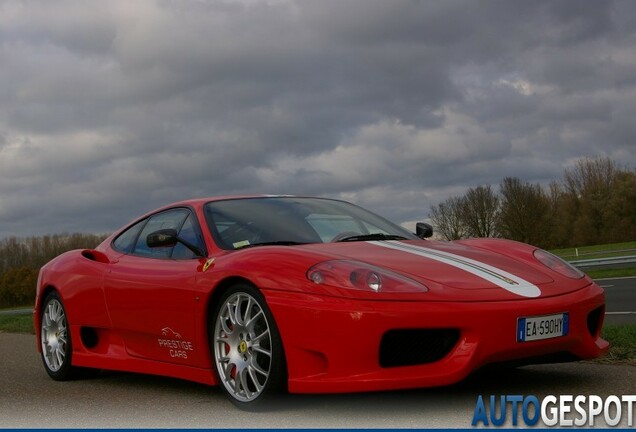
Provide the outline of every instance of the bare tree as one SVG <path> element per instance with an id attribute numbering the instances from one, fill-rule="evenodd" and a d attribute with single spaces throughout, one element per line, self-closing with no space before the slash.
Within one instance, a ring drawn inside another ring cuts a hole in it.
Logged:
<path id="1" fill-rule="evenodd" d="M 490 186 L 479 186 L 468 190 L 464 196 L 451 198 L 432 208 L 429 215 L 441 236 L 446 239 L 451 240 L 467 237 L 488 237 L 499 236 L 545 247 L 566 247 L 636 240 L 636 171 L 622 168 L 614 161 L 606 157 L 580 159 L 572 168 L 565 170 L 563 180 L 551 182 L 545 191 L 539 184 L 531 184 L 513 176 L 503 179 L 498 194 L 493 192 Z"/>
<path id="2" fill-rule="evenodd" d="M 616 162 L 606 157 L 580 159 L 573 168 L 565 170 L 564 179 L 564 184 L 569 196 L 574 216 L 572 223 L 572 242 L 580 245 L 604 243 L 623 240 L 632 233 L 630 226 L 635 217 L 633 213 L 634 179 L 635 173 L 620 168 Z"/>
<path id="3" fill-rule="evenodd" d="M 469 189 L 464 196 L 462 200 L 461 218 L 470 237 L 492 237 L 496 236 L 496 222 L 499 210 L 499 199 L 496 194 L 492 191 L 491 186 L 487 185 Z"/>
<path id="4" fill-rule="evenodd" d="M 636 172 L 624 171 L 620 171 L 616 176 L 613 183 L 612 193 L 606 198 L 604 207 L 603 218 L 603 226 L 600 239 L 604 242 L 618 242 L 636 239 Z"/>
<path id="5" fill-rule="evenodd" d="M 548 241 L 544 224 L 549 216 L 549 202 L 544 192 L 538 184 L 523 183 L 518 177 L 505 177 L 500 187 L 501 199 L 501 208 L 498 220 L 498 230 L 503 237 L 543 247 Z"/>
<path id="6" fill-rule="evenodd" d="M 452 197 L 441 203 L 436 206 L 432 206 L 429 215 L 437 232 L 441 234 L 446 240 L 458 240 L 467 236 L 467 232 L 461 216 L 463 204 L 463 198 L 457 197 Z"/>
<path id="7" fill-rule="evenodd" d="M 565 186 L 556 181 L 552 181 L 549 185 L 547 195 L 549 205 L 548 216 L 544 221 L 546 228 L 547 244 L 550 248 L 561 247 L 568 247 L 572 238 L 572 229 L 574 220 L 576 216 L 576 203 L 571 199 L 571 195 L 567 192 Z"/>
<path id="8" fill-rule="evenodd" d="M 586 158 L 580 159 L 572 169 L 566 169 L 564 175 L 564 181 L 568 191 L 578 197 L 594 194 L 602 194 L 610 191 L 620 170 L 616 162 L 606 157 L 598 157 L 596 158 Z"/>

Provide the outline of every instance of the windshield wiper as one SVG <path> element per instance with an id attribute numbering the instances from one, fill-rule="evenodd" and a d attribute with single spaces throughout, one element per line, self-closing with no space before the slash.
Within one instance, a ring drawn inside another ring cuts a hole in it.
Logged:
<path id="1" fill-rule="evenodd" d="M 373 233 L 371 234 L 365 234 L 353 235 L 337 240 L 337 242 L 363 241 L 368 241 L 391 240 L 405 240 L 408 238 L 398 235 L 394 235 L 379 233 Z"/>
<path id="2" fill-rule="evenodd" d="M 290 246 L 307 244 L 309 243 L 307 243 L 292 241 L 282 240 L 284 241 L 278 241 L 264 242 L 248 244 L 237 247 L 235 250 L 243 249 L 258 246 Z"/>

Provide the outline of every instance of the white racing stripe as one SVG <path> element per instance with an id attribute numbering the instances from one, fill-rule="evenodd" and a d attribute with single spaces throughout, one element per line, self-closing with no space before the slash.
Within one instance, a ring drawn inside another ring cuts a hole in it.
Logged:
<path id="1" fill-rule="evenodd" d="M 396 250 L 424 257 L 444 263 L 465 271 L 490 282 L 512 293 L 520 296 L 533 298 L 540 296 L 541 292 L 537 286 L 519 277 L 505 271 L 484 263 L 468 258 L 446 252 L 393 241 L 372 241 L 367 243 L 382 247 Z"/>

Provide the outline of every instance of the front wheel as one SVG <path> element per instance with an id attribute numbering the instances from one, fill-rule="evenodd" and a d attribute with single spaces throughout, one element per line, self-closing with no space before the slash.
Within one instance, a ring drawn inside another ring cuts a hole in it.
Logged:
<path id="1" fill-rule="evenodd" d="M 71 365 L 72 349 L 69 329 L 65 311 L 60 297 L 56 292 L 52 292 L 46 298 L 44 302 L 40 319 L 40 327 L 41 349 L 42 359 L 47 373 L 55 380 L 66 380 L 72 375 L 73 369 Z"/>
<path id="2" fill-rule="evenodd" d="M 286 377 L 284 354 L 280 335 L 262 294 L 252 286 L 241 284 L 229 289 L 222 297 L 213 314 L 214 320 L 210 335 L 214 361 L 218 378 L 224 392 L 233 403 L 242 409 L 248 409 L 268 395 L 284 389 Z"/>
<path id="3" fill-rule="evenodd" d="M 99 369 L 82 368 L 72 366 L 72 344 L 70 331 L 64 306 L 61 297 L 55 292 L 51 292 L 45 298 L 41 312 L 40 319 L 40 328 L 41 350 L 42 360 L 46 371 L 51 378 L 58 381 L 63 381 L 71 379 L 92 376 L 98 373 Z"/>

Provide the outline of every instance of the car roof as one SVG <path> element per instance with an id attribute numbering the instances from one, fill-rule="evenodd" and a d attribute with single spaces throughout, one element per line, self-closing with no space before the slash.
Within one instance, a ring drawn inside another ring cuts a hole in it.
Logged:
<path id="1" fill-rule="evenodd" d="M 234 199 L 259 198 L 263 198 L 290 197 L 294 197 L 294 195 L 274 194 L 262 194 L 260 195 L 229 195 L 208 197 L 188 199 L 172 203 L 160 208 L 168 208 L 178 206 L 198 206 L 209 202 Z"/>

